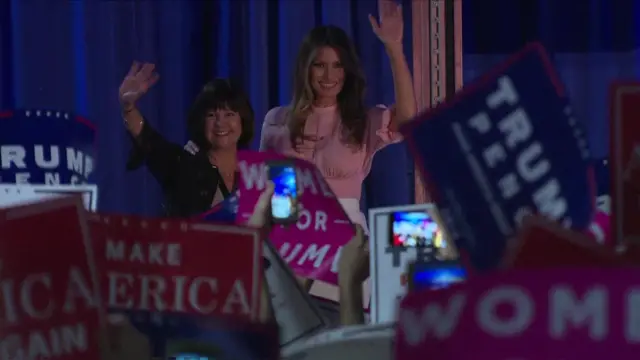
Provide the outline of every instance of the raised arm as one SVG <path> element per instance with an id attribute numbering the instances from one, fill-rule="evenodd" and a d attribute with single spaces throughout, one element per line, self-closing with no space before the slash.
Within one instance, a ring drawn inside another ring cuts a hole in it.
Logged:
<path id="1" fill-rule="evenodd" d="M 131 137 L 133 144 L 127 163 L 127 169 L 132 170 L 146 164 L 149 170 L 163 188 L 171 185 L 173 175 L 181 156 L 188 155 L 178 146 L 169 142 L 149 125 L 136 106 L 137 101 L 158 81 L 158 75 L 154 71 L 155 66 L 151 64 L 139 64 L 134 62 L 119 89 L 119 97 L 124 124 Z"/>
<path id="2" fill-rule="evenodd" d="M 340 294 L 340 321 L 343 326 L 350 325 L 363 324 L 365 319 L 363 308 L 363 292 L 362 285 L 369 274 L 369 244 L 368 239 L 365 235 L 362 227 L 357 226 L 355 235 L 342 249 L 340 257 L 338 261 L 338 282 Z"/>
<path id="3" fill-rule="evenodd" d="M 395 107 L 395 114 L 391 125 L 396 128 L 413 118 L 417 112 L 417 108 L 414 91 L 412 76 L 404 52 L 402 40 L 404 23 L 403 24 L 402 7 L 392 0 L 379 0 L 378 2 L 380 23 L 371 14 L 369 17 L 373 31 L 382 42 L 389 57 L 393 76 L 394 89 L 396 102 Z"/>
<path id="4" fill-rule="evenodd" d="M 159 78 L 158 74 L 154 70 L 156 65 L 147 63 L 141 66 L 138 62 L 134 62 L 122 82 L 119 89 L 119 98 L 126 127 L 134 139 L 138 137 L 142 131 L 144 123 L 144 118 L 136 106 L 137 101 L 156 83 Z"/>

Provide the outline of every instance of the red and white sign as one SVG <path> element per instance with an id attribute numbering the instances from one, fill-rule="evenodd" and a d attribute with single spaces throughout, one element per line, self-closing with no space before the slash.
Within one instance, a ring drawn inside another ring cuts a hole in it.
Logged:
<path id="1" fill-rule="evenodd" d="M 612 85 L 610 93 L 611 128 L 610 132 L 611 190 L 612 214 L 612 231 L 613 237 L 617 244 L 628 241 L 640 242 L 640 193 L 640 83 L 635 82 L 619 83 Z"/>
<path id="2" fill-rule="evenodd" d="M 547 269 L 498 271 L 446 289 L 411 293 L 403 300 L 398 321 L 395 360 L 424 359 L 427 353 L 430 360 L 538 359 L 633 359 L 640 350 L 640 327 L 636 319 L 640 318 L 640 270 L 634 268 L 614 269 Z"/>
<path id="3" fill-rule="evenodd" d="M 262 243 L 256 230 L 233 226 L 191 223 L 177 220 L 144 218 L 118 215 L 108 216 L 93 215 L 90 219 L 96 259 L 100 272 L 101 289 L 104 304 L 108 309 L 182 313 L 204 316 L 232 316 L 254 320 L 258 317 L 261 283 L 263 268 Z"/>
<path id="4" fill-rule="evenodd" d="M 306 161 L 288 158 L 275 153 L 245 151 L 240 153 L 238 163 L 241 179 L 239 186 L 239 193 L 237 221 L 244 224 L 253 212 L 256 203 L 268 180 L 267 162 L 275 160 L 288 160 L 294 163 L 297 170 L 298 186 L 302 191 L 299 201 L 305 207 L 299 214 L 299 219 L 295 225 L 274 227 L 269 238 L 283 258 L 297 275 L 330 283 L 337 284 L 337 260 L 341 249 L 354 235 L 354 228 L 344 210 L 318 170 L 314 165 Z"/>
<path id="5" fill-rule="evenodd" d="M 597 266 L 604 267 L 629 266 L 631 262 L 629 256 L 615 252 L 611 247 L 599 244 L 587 235 L 565 228 L 556 222 L 540 217 L 531 217 L 525 219 L 517 235 L 504 258 L 504 268 L 528 268 Z"/>
<path id="6" fill-rule="evenodd" d="M 98 288 L 91 247 L 81 199 L 74 196 L 10 208 L 0 209 L 0 299 L 0 359 L 56 359 L 73 360 L 100 359 L 98 346 L 99 332 L 102 322 L 97 294 Z"/>
<path id="7" fill-rule="evenodd" d="M 417 247 L 394 247 L 390 238 L 392 236 L 393 214 L 399 212 L 413 213 L 420 212 L 430 215 L 429 220 L 433 221 L 432 215 L 436 210 L 433 204 L 413 204 L 391 207 L 370 209 L 369 213 L 370 237 L 371 250 L 370 255 L 370 272 L 372 281 L 371 300 L 371 320 L 372 324 L 395 322 L 397 316 L 398 304 L 408 291 L 406 273 L 409 265 L 419 259 L 419 252 Z"/>

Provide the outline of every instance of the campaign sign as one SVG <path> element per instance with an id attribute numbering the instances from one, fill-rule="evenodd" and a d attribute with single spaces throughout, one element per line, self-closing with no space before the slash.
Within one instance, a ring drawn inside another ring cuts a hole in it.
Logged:
<path id="1" fill-rule="evenodd" d="M 589 153 L 583 129 L 573 115 L 562 87 L 543 48 L 534 43 L 476 82 L 466 87 L 452 99 L 422 114 L 402 129 L 428 187 L 452 236 L 460 247 L 468 250 L 471 263 L 479 270 L 495 267 L 499 264 L 508 238 L 513 235 L 521 219 L 528 214 L 542 214 L 571 228 L 582 230 L 590 224 L 593 213 L 593 185 L 588 168 Z"/>
<path id="2" fill-rule="evenodd" d="M 626 242 L 635 242 L 640 243 L 640 197 L 640 122 L 640 83 L 635 82 L 617 83 L 610 88 L 610 110 L 611 114 L 610 123 L 610 161 L 612 220 L 612 232 L 614 241 L 619 244 Z"/>
<path id="3" fill-rule="evenodd" d="M 394 232 L 393 225 L 401 231 L 405 231 L 408 235 L 422 232 L 428 225 L 433 224 L 437 227 L 435 231 L 440 231 L 432 215 L 435 210 L 432 204 L 417 204 L 392 207 L 369 209 L 369 217 L 370 233 L 369 237 L 371 246 L 370 257 L 371 295 L 371 322 L 375 324 L 393 322 L 397 319 L 398 304 L 408 291 L 408 282 L 409 278 L 407 272 L 409 264 L 420 259 L 424 261 L 424 257 L 433 254 L 425 252 L 426 248 L 422 247 L 402 246 L 394 246 L 392 237 Z M 400 224 L 394 224 L 393 214 L 411 214 L 420 213 L 426 216 L 419 222 L 407 225 Z"/>
<path id="4" fill-rule="evenodd" d="M 14 206 L 21 204 L 30 203 L 67 195 L 81 195 L 85 209 L 94 212 L 97 210 L 98 186 L 94 184 L 68 185 L 49 185 L 17 184 L 0 184 L 0 208 Z"/>
<path id="5" fill-rule="evenodd" d="M 313 164 L 303 160 L 290 158 L 274 153 L 244 151 L 239 153 L 238 164 L 240 175 L 237 222 L 244 223 L 250 218 L 259 197 L 268 182 L 267 165 L 268 161 L 292 161 L 296 167 L 298 187 L 302 192 L 298 201 L 303 205 L 297 223 L 290 226 L 275 226 L 269 238 L 278 250 L 280 254 L 298 276 L 325 281 L 333 284 L 337 284 L 337 261 L 341 248 L 355 235 L 355 230 L 344 210 L 318 170 Z"/>
<path id="6" fill-rule="evenodd" d="M 2 294 L 0 298 L 0 359 L 56 359 L 73 360 L 99 359 L 98 342 L 102 320 L 99 314 L 98 285 L 92 252 L 83 209 L 79 197 L 66 197 L 58 199 L 4 209 L 0 209 L 0 287 Z"/>
<path id="7" fill-rule="evenodd" d="M 262 245 L 256 230 L 232 226 L 189 223 L 177 220 L 144 218 L 118 215 L 95 215 L 90 218 L 97 264 L 101 275 L 101 287 L 106 307 L 113 310 L 141 310 L 153 312 L 169 312 L 184 313 L 202 316 L 230 316 L 254 320 L 258 318 L 262 265 Z"/>
<path id="8" fill-rule="evenodd" d="M 540 217 L 528 217 L 523 223 L 505 256 L 503 264 L 504 268 L 539 268 L 562 267 L 577 267 L 581 266 L 592 267 L 615 267 L 632 265 L 628 255 L 615 252 L 611 247 L 600 245 L 586 234 L 582 234 L 569 229 L 564 228 L 559 224 Z"/>
<path id="9" fill-rule="evenodd" d="M 264 242 L 264 248 L 263 252 L 268 264 L 265 274 L 274 316 L 280 327 L 279 336 L 281 348 L 286 348 L 301 339 L 328 326 L 327 321 L 307 292 L 301 288 L 300 284 L 271 242 Z M 210 211 L 202 215 L 202 220 L 229 223 L 234 222 L 237 214 L 237 195 L 232 195 L 216 206 Z"/>
<path id="10" fill-rule="evenodd" d="M 0 183 L 35 184 L 76 184 L 92 182 L 92 174 L 95 169 L 95 146 L 96 132 L 93 124 L 84 118 L 67 112 L 48 110 L 27 110 L 0 111 Z"/>
<path id="11" fill-rule="evenodd" d="M 567 269 L 528 269 L 494 272 L 476 277 L 471 281 L 440 290 L 411 293 L 402 301 L 396 336 L 396 360 L 424 359 L 424 354 L 429 354 L 429 359 L 597 359 L 633 359 L 640 350 L 640 327 L 636 320 L 640 315 L 640 269 L 632 268 L 607 269 L 599 268 Z"/>
<path id="12" fill-rule="evenodd" d="M 237 217 L 238 207 L 238 198 L 237 194 L 232 194 L 226 198 L 221 202 L 215 206 L 205 213 L 197 216 L 196 218 L 201 220 L 213 222 L 224 223 L 235 223 Z"/>

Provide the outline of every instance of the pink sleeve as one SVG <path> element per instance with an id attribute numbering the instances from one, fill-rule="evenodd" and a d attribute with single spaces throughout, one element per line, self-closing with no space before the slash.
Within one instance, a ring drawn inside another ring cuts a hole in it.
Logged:
<path id="1" fill-rule="evenodd" d="M 268 111 L 266 115 L 262 126 L 260 146 L 259 151 L 274 150 L 275 146 L 274 143 L 278 133 L 281 130 L 282 116 L 285 111 L 281 111 L 282 107 L 277 107 Z"/>
<path id="2" fill-rule="evenodd" d="M 383 105 L 378 105 L 372 108 L 368 112 L 367 127 L 368 127 L 365 140 L 367 146 L 368 152 L 372 154 L 388 145 L 402 141 L 402 137 L 400 133 L 392 129 L 392 124 L 394 116 L 394 108 L 388 108 Z"/>

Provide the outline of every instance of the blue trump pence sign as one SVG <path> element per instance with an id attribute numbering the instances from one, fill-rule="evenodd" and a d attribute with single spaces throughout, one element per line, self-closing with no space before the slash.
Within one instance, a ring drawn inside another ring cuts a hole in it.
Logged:
<path id="1" fill-rule="evenodd" d="M 95 168 L 95 148 L 96 132 L 92 124 L 86 119 L 66 112 L 49 110 L 28 110 L 0 111 L 0 183 L 19 184 L 44 184 L 48 185 L 88 183 L 92 181 L 92 174 Z"/>
<path id="2" fill-rule="evenodd" d="M 431 193 L 434 197 L 457 244 L 468 251 L 472 264 L 479 269 L 487 269 L 499 265 L 509 238 L 513 236 L 523 216 L 534 213 L 542 214 L 571 228 L 582 229 L 589 225 L 593 212 L 593 185 L 588 175 L 588 148 L 582 127 L 577 123 L 563 89 L 542 46 L 534 44 L 517 54 L 477 82 L 466 87 L 451 100 L 420 115 L 403 130 Z"/>
<path id="3" fill-rule="evenodd" d="M 222 202 L 218 204 L 208 211 L 204 213 L 196 217 L 198 218 L 207 221 L 229 223 L 235 223 L 238 210 L 238 194 L 234 193 L 227 197 Z"/>

